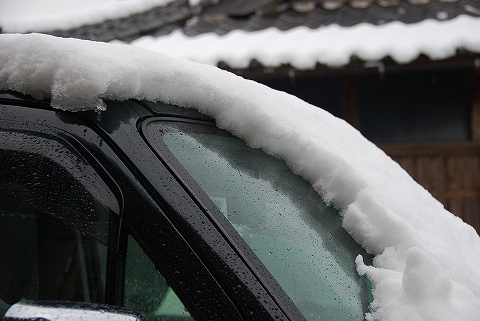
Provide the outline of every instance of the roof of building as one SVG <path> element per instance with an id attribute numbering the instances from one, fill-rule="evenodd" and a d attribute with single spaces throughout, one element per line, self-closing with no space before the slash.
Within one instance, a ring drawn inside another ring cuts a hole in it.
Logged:
<path id="1" fill-rule="evenodd" d="M 442 21 L 452 19 L 460 15 L 467 15 L 480 18 L 480 0 L 315 0 L 306 1 L 292 0 L 245 0 L 241 1 L 233 0 L 223 0 L 219 1 L 205 0 L 196 3 L 192 0 L 174 0 L 144 11 L 133 14 L 73 28 L 62 28 L 54 30 L 40 30 L 54 35 L 75 37 L 79 38 L 104 41 L 117 40 L 130 41 L 145 35 L 157 36 L 167 34 L 176 29 L 181 29 L 186 36 L 195 36 L 199 34 L 212 32 L 219 35 L 223 35 L 233 30 L 257 31 L 272 27 L 282 30 L 288 30 L 300 26 L 304 26 L 313 29 L 332 24 L 349 27 L 362 23 L 367 23 L 375 25 L 382 25 L 389 22 L 398 21 L 406 24 L 417 23 L 427 19 Z"/>
<path id="2" fill-rule="evenodd" d="M 117 14 L 113 13 L 114 18 L 108 19 L 98 22 L 85 24 L 77 27 L 69 28 L 63 27 L 45 30 L 45 28 L 29 30 L 31 32 L 42 31 L 40 32 L 63 37 L 72 37 L 82 39 L 100 41 L 122 40 L 126 41 L 135 39 L 153 32 L 174 26 L 180 26 L 184 24 L 186 20 L 198 13 L 198 9 L 190 6 L 188 0 L 173 0 L 157 6 L 151 7 L 147 7 L 147 10 L 125 15 L 121 12 Z M 61 26 L 65 24 L 61 21 L 57 24 Z"/>
<path id="3" fill-rule="evenodd" d="M 480 39 L 475 30 L 480 30 L 480 0 L 240 0 L 168 0 L 147 10 L 74 28 L 61 28 L 44 32 L 59 36 L 104 41 L 120 40 L 174 55 L 212 64 L 224 63 L 234 68 L 246 68 L 251 60 L 259 61 L 263 66 L 275 66 L 289 64 L 298 68 L 310 68 L 318 63 L 331 66 L 344 66 L 353 55 L 367 61 L 377 61 L 389 56 L 399 63 L 406 63 L 423 54 L 432 59 L 442 59 L 455 55 L 457 50 L 480 52 Z M 317 44 L 310 51 L 299 50 L 298 46 L 313 41 Z"/>
<path id="4" fill-rule="evenodd" d="M 216 65 L 222 64 L 228 68 L 239 69 L 251 68 L 254 61 L 264 67 L 277 68 L 286 65 L 302 70 L 315 69 L 319 65 L 334 67 L 342 67 L 349 64 L 353 56 L 365 62 L 377 62 L 389 57 L 399 64 L 410 63 L 423 55 L 433 60 L 440 60 L 455 56 L 459 50 L 480 54 L 480 33 L 473 30 L 480 30 L 480 19 L 463 15 L 450 20 L 440 21 L 429 19 L 413 24 L 406 24 L 396 21 L 377 26 L 365 22 L 349 27 L 343 27 L 336 24 L 332 24 L 313 29 L 303 26 L 282 30 L 272 27 L 253 32 L 241 30 L 237 30 L 221 35 L 212 32 L 189 36 L 180 29 L 175 30 L 171 33 L 156 37 L 148 36 L 134 40 L 131 44 L 141 47 L 162 52 L 170 56 L 181 57 L 198 62 Z"/>
<path id="5" fill-rule="evenodd" d="M 223 13 L 212 14 L 208 12 L 200 16 L 193 22 L 186 25 L 182 28 L 184 33 L 189 36 L 194 36 L 202 33 L 211 32 L 222 35 L 234 30 L 257 31 L 272 27 L 282 30 L 288 30 L 301 25 L 313 29 L 332 24 L 348 27 L 363 23 L 367 23 L 375 25 L 382 25 L 389 22 L 398 21 L 407 24 L 416 23 L 428 19 L 443 21 L 451 19 L 463 14 L 480 18 L 480 0 L 453 0 L 448 1 L 424 0 L 401 1 L 397 0 L 352 0 L 347 2 L 342 0 L 325 0 L 316 2 L 294 2 L 289 5 L 285 3 L 269 9 L 265 7 L 252 14 L 240 16 L 230 15 Z M 310 7 L 306 3 L 311 3 Z"/>

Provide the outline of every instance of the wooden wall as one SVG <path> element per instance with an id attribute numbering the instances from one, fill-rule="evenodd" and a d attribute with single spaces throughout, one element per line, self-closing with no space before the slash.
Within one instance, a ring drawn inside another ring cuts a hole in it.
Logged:
<path id="1" fill-rule="evenodd" d="M 480 57 L 475 57 L 472 62 L 474 75 L 471 114 L 471 140 L 463 142 L 432 144 L 421 144 L 381 146 L 384 150 L 388 154 L 402 166 L 414 179 L 432 193 L 432 195 L 444 204 L 445 208 L 474 227 L 480 236 Z"/>
<path id="2" fill-rule="evenodd" d="M 466 142 L 467 143 L 443 144 L 388 146 L 381 147 L 408 172 L 415 180 L 429 191 L 436 198 L 443 203 L 446 209 L 458 216 L 471 225 L 480 233 L 480 143 Z"/>

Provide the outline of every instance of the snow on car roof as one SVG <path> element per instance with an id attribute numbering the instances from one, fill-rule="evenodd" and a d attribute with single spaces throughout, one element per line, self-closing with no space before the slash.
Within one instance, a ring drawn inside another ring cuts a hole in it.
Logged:
<path id="1" fill-rule="evenodd" d="M 164 55 L 137 47 L 58 38 L 37 34 L 24 35 L 0 34 L 0 90 L 15 90 L 39 98 L 51 97 L 52 107 L 73 111 L 90 109 L 100 111 L 105 108 L 101 98 L 120 100 L 133 98 L 170 103 L 193 108 L 216 119 L 217 125 L 245 140 L 250 146 L 263 149 L 268 153 L 284 159 L 294 171 L 309 181 L 318 193 L 341 210 L 344 228 L 368 251 L 375 255 L 373 266 L 364 265 L 361 257 L 357 257 L 357 269 L 360 274 L 366 274 L 372 282 L 374 299 L 371 312 L 367 314 L 367 320 L 480 320 L 480 239 L 474 229 L 449 212 L 396 163 L 344 121 L 295 97 L 234 75 L 218 68 Z"/>

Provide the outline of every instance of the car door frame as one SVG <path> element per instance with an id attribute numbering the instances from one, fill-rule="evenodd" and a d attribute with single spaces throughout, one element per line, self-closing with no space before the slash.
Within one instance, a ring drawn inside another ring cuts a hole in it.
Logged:
<path id="1" fill-rule="evenodd" d="M 10 121 L 27 126 L 41 126 L 44 130 L 65 133 L 71 143 L 82 146 L 106 172 L 111 174 L 120 191 L 119 197 L 122 209 L 120 236 L 117 251 L 109 254 L 107 273 L 107 288 L 106 303 L 122 306 L 127 232 L 133 235 L 194 317 L 200 320 L 242 319 L 285 320 L 302 320 L 303 316 L 286 312 L 265 287 L 264 283 L 238 255 L 238 250 L 226 239 L 221 227 L 204 215 L 209 209 L 190 195 L 158 157 L 147 145 L 138 129 L 142 120 L 154 115 L 137 102 L 108 102 L 110 108 L 99 116 L 93 112 L 72 113 L 50 109 L 49 104 L 8 93 L 0 95 L 0 109 L 9 110 L 10 116 L 3 112 L 2 122 Z M 208 295 L 203 294 L 208 287 Z M 168 259 L 176 256 L 176 260 Z"/>
<path id="2" fill-rule="evenodd" d="M 59 135 L 84 153 L 88 153 L 90 158 L 95 160 L 96 165 L 102 168 L 105 173 L 110 173 L 113 180 L 118 187 L 117 196 L 121 205 L 120 234 L 116 251 L 109 251 L 108 256 L 105 303 L 123 307 L 126 245 L 128 233 L 133 235 L 185 305 L 194 318 L 201 320 L 220 320 L 226 317 L 235 320 L 242 319 L 235 306 L 186 241 L 141 183 L 142 179 L 134 176 L 129 168 L 129 161 L 119 157 L 117 148 L 108 143 L 73 113 L 53 110 L 46 104 L 31 100 L 26 101 L 13 94 L 5 98 L 0 96 L 1 128 L 27 130 L 31 132 L 42 131 L 54 136 Z M 203 297 L 198 294 L 207 287 L 211 290 L 208 296 Z M 199 278 L 203 282 L 189 282 Z M 145 234 L 145 228 L 154 233 Z M 152 225 L 157 227 L 153 232 Z M 174 273 L 179 270 L 183 273 Z M 175 260 L 169 259 L 176 256 Z"/>

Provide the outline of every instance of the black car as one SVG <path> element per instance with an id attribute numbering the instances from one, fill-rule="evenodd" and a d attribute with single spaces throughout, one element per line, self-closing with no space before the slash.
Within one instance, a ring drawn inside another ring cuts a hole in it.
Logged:
<path id="1" fill-rule="evenodd" d="M 108 107 L 101 115 L 93 111 L 71 112 L 52 109 L 48 101 L 41 101 L 12 92 L 0 92 L 0 316 L 6 313 L 3 320 L 55 320 L 55 316 L 78 319 L 72 311 L 80 311 L 86 319 L 99 320 L 98 311 L 113 315 L 113 320 L 296 320 L 362 320 L 371 300 L 371 290 L 367 279 L 358 275 L 355 269 L 355 258 L 361 253 L 366 260 L 368 255 L 343 229 L 338 211 L 325 203 L 307 182 L 292 172 L 283 161 L 248 146 L 242 141 L 217 128 L 213 120 L 193 110 L 165 104 L 142 101 L 104 101 Z"/>

